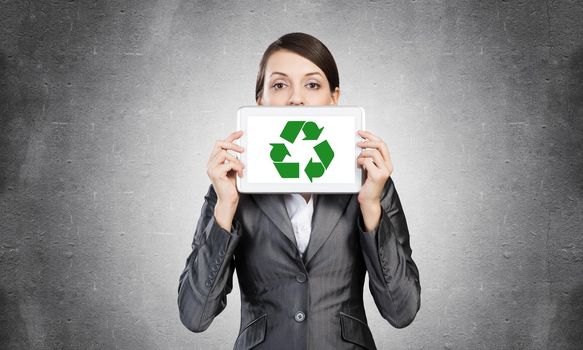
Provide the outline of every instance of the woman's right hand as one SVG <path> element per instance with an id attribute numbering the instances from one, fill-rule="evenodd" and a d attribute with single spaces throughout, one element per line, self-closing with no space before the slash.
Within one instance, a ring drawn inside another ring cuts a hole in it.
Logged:
<path id="1" fill-rule="evenodd" d="M 207 164 L 207 173 L 212 183 L 217 196 L 217 202 L 215 208 L 215 217 L 218 223 L 229 232 L 231 229 L 231 225 L 239 200 L 239 194 L 236 185 L 236 174 L 238 173 L 240 177 L 243 177 L 244 164 L 226 150 L 230 150 L 241 153 L 244 152 L 244 148 L 232 142 L 243 135 L 243 130 L 232 132 L 226 139 L 216 141 Z"/>

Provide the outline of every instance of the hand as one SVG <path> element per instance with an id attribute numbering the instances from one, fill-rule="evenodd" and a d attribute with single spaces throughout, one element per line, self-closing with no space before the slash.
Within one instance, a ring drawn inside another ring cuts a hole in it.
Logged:
<path id="1" fill-rule="evenodd" d="M 232 133 L 225 140 L 217 140 L 211 152 L 207 166 L 207 173 L 212 183 L 217 196 L 217 202 L 215 208 L 215 216 L 219 224 L 224 228 L 230 231 L 232 221 L 239 201 L 239 194 L 236 185 L 236 173 L 243 177 L 244 164 L 226 150 L 230 150 L 241 153 L 244 152 L 244 148 L 232 142 L 241 137 L 244 132 L 240 130 Z"/>
<path id="2" fill-rule="evenodd" d="M 368 149 L 363 150 L 357 159 L 357 164 L 364 169 L 366 176 L 366 181 L 362 186 L 358 196 L 358 200 L 360 204 L 371 205 L 377 205 L 380 201 L 383 189 L 386 182 L 390 176 L 393 170 L 388 147 L 382 139 L 367 131 L 359 130 L 358 135 L 366 139 L 357 143 L 359 147 Z"/>

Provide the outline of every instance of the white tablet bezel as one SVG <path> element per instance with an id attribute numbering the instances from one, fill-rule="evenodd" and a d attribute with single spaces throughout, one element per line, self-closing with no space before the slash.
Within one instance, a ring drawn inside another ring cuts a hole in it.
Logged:
<path id="1" fill-rule="evenodd" d="M 307 117 L 312 116 L 316 113 L 319 116 L 351 116 L 355 117 L 354 141 L 354 168 L 355 174 L 353 183 L 344 183 L 340 184 L 336 183 L 329 184 L 315 183 L 290 183 L 286 184 L 280 183 L 249 183 L 246 181 L 247 177 L 247 171 L 245 168 L 243 178 L 236 176 L 236 183 L 239 193 L 358 193 L 363 183 L 362 169 L 357 166 L 357 159 L 362 149 L 355 144 L 363 139 L 357 134 L 357 130 L 365 130 L 365 112 L 363 108 L 358 106 L 335 106 L 242 106 L 237 111 L 237 130 L 246 130 L 247 126 L 247 119 L 249 116 L 284 117 L 289 117 L 292 110 L 294 118 L 303 116 Z M 243 133 L 242 137 L 233 142 L 247 149 L 247 142 L 246 133 Z M 247 154 L 245 152 L 235 154 L 246 165 L 247 163 Z"/>

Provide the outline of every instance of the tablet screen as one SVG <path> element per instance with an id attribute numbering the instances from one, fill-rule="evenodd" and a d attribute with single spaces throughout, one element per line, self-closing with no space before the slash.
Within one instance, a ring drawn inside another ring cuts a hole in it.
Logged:
<path id="1" fill-rule="evenodd" d="M 250 115 L 247 120 L 246 137 L 246 175 L 248 183 L 260 184 L 279 184 L 294 183 L 303 184 L 316 183 L 327 184 L 354 183 L 356 161 L 355 150 L 357 139 L 355 132 L 356 128 L 356 118 L 352 116 L 306 116 L 295 118 L 259 116 Z M 278 165 L 275 163 L 288 163 Z"/>

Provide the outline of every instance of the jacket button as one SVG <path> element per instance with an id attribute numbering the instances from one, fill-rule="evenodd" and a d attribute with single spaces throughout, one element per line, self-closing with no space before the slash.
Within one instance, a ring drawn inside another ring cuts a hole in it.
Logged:
<path id="1" fill-rule="evenodd" d="M 303 273 L 299 273 L 296 277 L 297 282 L 302 283 L 304 283 L 305 282 L 307 278 L 305 274 Z"/>
<path id="2" fill-rule="evenodd" d="M 300 323 L 304 321 L 305 319 L 305 314 L 303 312 L 299 311 L 295 314 L 294 320 L 295 318 L 295 321 Z"/>

